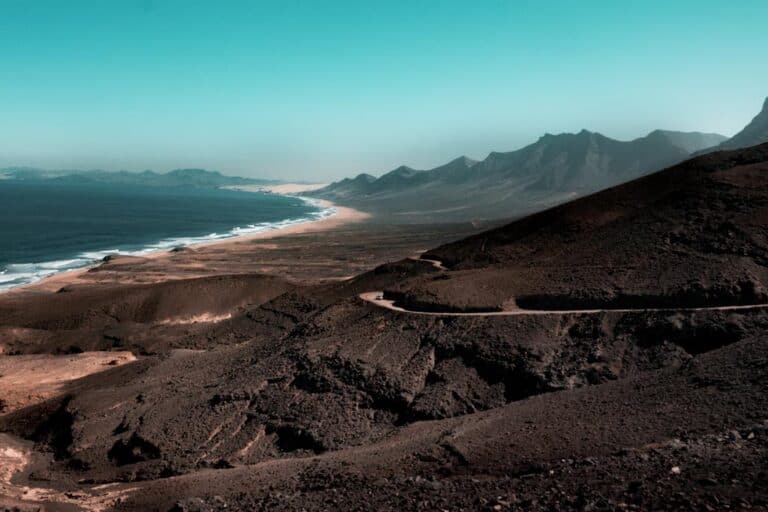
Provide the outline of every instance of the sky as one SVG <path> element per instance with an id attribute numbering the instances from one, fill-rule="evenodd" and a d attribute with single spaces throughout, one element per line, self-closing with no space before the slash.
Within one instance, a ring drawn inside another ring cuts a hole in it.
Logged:
<path id="1" fill-rule="evenodd" d="M 429 169 L 464 154 L 480 160 L 491 151 L 510 151 L 535 141 L 542 134 L 578 131 L 584 128 L 626 141 L 658 128 L 734 134 L 756 115 L 768 93 L 768 0 L 712 1 L 452 0 L 277 0 L 273 2 L 224 0 L 0 0 L 0 166 L 29 166 L 53 169 L 166 170 L 185 167 L 201 167 L 244 176 L 323 182 L 363 172 L 380 174 L 402 164 Z"/>

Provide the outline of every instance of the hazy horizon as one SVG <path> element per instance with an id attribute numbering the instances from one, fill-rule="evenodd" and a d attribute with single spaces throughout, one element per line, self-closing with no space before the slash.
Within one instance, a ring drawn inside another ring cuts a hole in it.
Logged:
<path id="1" fill-rule="evenodd" d="M 202 168 L 248 177 L 326 182 L 364 172 L 379 174 L 403 164 L 428 169 L 462 155 L 481 160 L 491 151 L 510 151 L 535 141 L 545 133 L 577 132 L 584 128 L 622 141 L 640 137 L 655 129 L 710 132 L 731 136 L 752 119 L 765 99 L 768 69 L 760 65 L 768 40 L 763 24 L 768 15 L 766 2 L 647 2 L 641 5 L 620 5 L 613 2 L 487 2 L 471 6 L 462 2 L 391 2 L 370 5 L 351 2 L 184 2 L 177 0 L 35 2 L 0 0 L 0 109 L 0 166 L 166 172 L 178 168 Z"/>

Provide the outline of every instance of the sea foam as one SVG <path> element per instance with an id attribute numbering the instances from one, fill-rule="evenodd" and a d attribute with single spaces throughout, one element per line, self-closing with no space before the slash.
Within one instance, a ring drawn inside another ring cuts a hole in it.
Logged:
<path id="1" fill-rule="evenodd" d="M 225 232 L 189 237 L 168 238 L 136 247 L 114 248 L 95 251 L 87 251 L 67 259 L 30 263 L 12 263 L 5 266 L 0 272 L 0 291 L 7 290 L 39 281 L 57 273 L 86 268 L 100 263 L 108 255 L 118 255 L 143 256 L 154 252 L 170 250 L 177 247 L 186 246 L 273 231 L 299 224 L 326 219 L 336 214 L 336 209 L 332 207 L 323 207 L 318 200 L 297 196 L 288 196 L 297 198 L 318 209 L 317 211 L 301 217 L 272 222 L 266 222 L 237 226 Z"/>

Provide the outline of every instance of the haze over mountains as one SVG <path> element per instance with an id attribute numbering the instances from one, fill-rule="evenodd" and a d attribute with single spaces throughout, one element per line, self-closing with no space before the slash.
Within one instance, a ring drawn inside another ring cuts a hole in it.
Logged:
<path id="1" fill-rule="evenodd" d="M 766 107 L 747 128 L 730 140 L 722 135 L 655 130 L 646 136 L 630 141 L 618 141 L 597 133 L 584 130 L 576 134 L 545 135 L 533 144 L 516 151 L 502 153 L 494 152 L 480 163 L 463 156 L 435 169 L 421 171 L 402 166 L 378 178 L 367 174 L 339 181 L 311 195 L 405 221 L 437 221 L 484 218 L 489 219 L 518 216 L 645 175 L 681 162 L 693 154 L 729 147 L 746 147 L 768 141 L 768 111 Z"/>
<path id="2" fill-rule="evenodd" d="M 663 168 L 683 160 L 694 150 L 706 149 L 727 139 L 721 135 L 655 131 L 642 138 L 626 142 L 615 140 L 598 133 L 583 130 L 576 134 L 545 135 L 533 144 L 516 151 L 491 153 L 484 161 L 476 162 L 464 156 L 429 171 L 419 171 L 403 166 L 376 179 L 368 175 L 362 175 L 350 180 L 343 180 L 319 191 L 316 196 L 380 213 L 390 213 L 403 218 L 420 218 L 436 222 L 443 218 L 461 218 L 472 217 L 495 218 L 522 214 L 579 195 L 620 183 L 649 172 Z"/>
<path id="3" fill-rule="evenodd" d="M 491 152 L 482 162 L 463 156 L 430 170 L 417 170 L 407 166 L 401 166 L 379 177 L 368 174 L 347 178 L 305 195 L 328 200 L 375 214 L 376 220 L 411 222 L 445 222 L 518 217 L 672 166 L 690 157 L 713 151 L 749 147 L 768 141 L 768 98 L 761 112 L 740 132 L 731 138 L 711 133 L 656 130 L 643 137 L 628 141 L 615 140 L 599 133 L 583 130 L 578 133 L 546 134 L 533 144 L 512 152 Z M 48 170 L 14 167 L 0 170 L 0 178 L 51 183 L 86 184 L 90 183 L 166 187 L 217 187 L 276 184 L 280 181 L 226 176 L 218 172 L 199 169 L 179 169 L 167 173 L 60 170 Z"/>
<path id="4" fill-rule="evenodd" d="M 75 170 L 49 170 L 13 167 L 15 168 L 0 169 L 0 179 L 11 179 L 29 182 L 44 182 L 52 184 L 79 184 L 107 184 L 164 187 L 178 187 L 182 186 L 201 187 L 217 187 L 241 185 L 256 185 L 276 183 L 276 181 L 259 179 L 226 176 L 216 171 L 210 171 L 202 169 L 177 169 L 164 174 L 148 170 L 141 172 L 130 172 L 126 171 L 112 172 L 100 170 L 83 171 Z"/>
<path id="5" fill-rule="evenodd" d="M 749 147 L 768 142 L 768 99 L 767 97 L 761 111 L 742 131 L 735 135 L 730 139 L 721 143 L 714 148 L 710 148 L 710 150 L 720 150 L 737 149 Z"/>

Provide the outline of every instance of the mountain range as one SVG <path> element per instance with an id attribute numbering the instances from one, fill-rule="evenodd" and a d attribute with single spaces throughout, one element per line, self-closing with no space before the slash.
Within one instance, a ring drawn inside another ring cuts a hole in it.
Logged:
<path id="1" fill-rule="evenodd" d="M 656 130 L 643 137 L 630 141 L 620 141 L 586 130 L 573 134 L 545 135 L 533 144 L 513 152 L 494 152 L 482 161 L 461 157 L 431 170 L 418 170 L 402 166 L 377 178 L 367 173 L 336 182 L 309 195 L 375 213 L 381 218 L 398 219 L 407 222 L 426 222 L 513 217 L 526 214 L 672 166 L 695 154 L 733 147 L 749 147 L 768 140 L 768 99 L 762 111 L 742 132 L 730 139 L 718 134 Z"/>
<path id="2" fill-rule="evenodd" d="M 148 170 L 138 173 L 125 171 L 113 172 L 98 170 L 87 171 L 67 170 L 48 170 L 16 167 L 12 168 L 0 169 L 0 178 L 17 180 L 29 182 L 45 182 L 51 184 L 107 184 L 164 187 L 215 187 L 245 185 L 261 185 L 279 183 L 276 181 L 226 176 L 216 171 L 210 171 L 202 169 L 177 169 L 164 174 Z"/>

